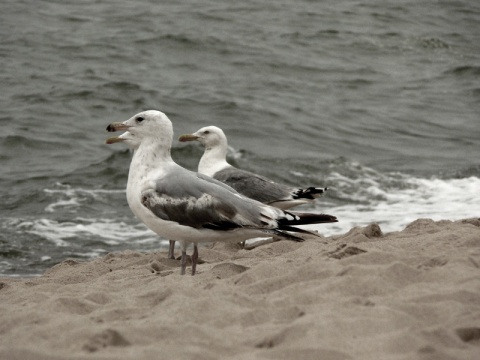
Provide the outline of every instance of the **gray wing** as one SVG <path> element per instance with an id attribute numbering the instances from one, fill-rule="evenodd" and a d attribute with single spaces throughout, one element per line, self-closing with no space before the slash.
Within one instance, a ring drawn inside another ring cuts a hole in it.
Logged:
<path id="1" fill-rule="evenodd" d="M 147 190 L 142 193 L 142 204 L 149 209 L 157 216 L 162 219 L 176 222 L 182 225 L 198 228 L 209 228 L 223 230 L 229 230 L 241 227 L 258 228 L 271 228 L 276 227 L 276 222 L 269 217 L 262 213 L 262 205 L 256 202 L 241 196 L 228 186 L 206 176 L 188 171 L 182 167 L 157 180 L 154 189 Z"/>
<path id="2" fill-rule="evenodd" d="M 292 194 L 293 188 L 280 184 L 274 182 L 265 177 L 243 170 L 231 167 L 220 171 L 214 174 L 214 178 L 229 185 L 243 195 L 261 202 L 267 204 L 275 202 L 292 200 Z"/>

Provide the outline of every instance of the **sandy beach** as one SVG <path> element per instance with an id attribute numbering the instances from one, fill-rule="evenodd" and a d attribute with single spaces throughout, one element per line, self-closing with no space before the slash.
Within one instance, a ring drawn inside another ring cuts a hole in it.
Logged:
<path id="1" fill-rule="evenodd" d="M 24 279 L 0 278 L 0 359 L 18 359 L 318 359 L 326 360 L 355 359 L 478 359 L 480 352 L 480 219 L 435 222 L 428 219 L 418 219 L 401 231 L 384 234 L 378 225 L 356 228 L 341 236 L 322 238 L 309 238 L 304 242 L 279 241 L 247 250 L 235 245 L 216 244 L 200 250 L 201 262 L 194 277 L 180 275 L 179 261 L 166 259 L 166 253 L 114 252 L 90 262 L 68 259 L 50 269 L 41 277 Z"/>

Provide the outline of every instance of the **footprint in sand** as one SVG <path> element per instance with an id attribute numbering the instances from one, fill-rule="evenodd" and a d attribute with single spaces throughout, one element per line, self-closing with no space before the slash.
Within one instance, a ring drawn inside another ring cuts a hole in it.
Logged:
<path id="1" fill-rule="evenodd" d="M 101 332 L 92 336 L 89 340 L 83 347 L 84 350 L 90 352 L 94 352 L 107 347 L 113 346 L 120 347 L 129 346 L 130 344 L 118 331 L 111 329 L 106 329 Z"/>
<path id="2" fill-rule="evenodd" d="M 463 341 L 467 343 L 473 344 L 480 345 L 480 327 L 470 327 L 466 328 L 460 328 L 456 329 L 456 333 L 459 338 Z"/>

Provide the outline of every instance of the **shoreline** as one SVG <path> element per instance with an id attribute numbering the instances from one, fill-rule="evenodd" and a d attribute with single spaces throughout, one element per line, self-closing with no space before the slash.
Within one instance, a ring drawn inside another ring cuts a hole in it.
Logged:
<path id="1" fill-rule="evenodd" d="M 342 235 L 321 238 L 309 237 L 303 242 L 278 241 L 247 250 L 234 245 L 216 244 L 200 249 L 200 262 L 196 276 L 180 275 L 179 261 L 167 259 L 164 252 L 141 253 L 133 251 L 114 253 L 89 261 L 66 260 L 36 277 L 0 277 L 0 359 L 172 359 L 188 358 L 211 359 L 291 359 L 477 359 L 480 346 L 480 218 L 455 221 L 419 219 L 409 224 L 404 230 L 383 234 L 378 224 L 355 228 Z"/>

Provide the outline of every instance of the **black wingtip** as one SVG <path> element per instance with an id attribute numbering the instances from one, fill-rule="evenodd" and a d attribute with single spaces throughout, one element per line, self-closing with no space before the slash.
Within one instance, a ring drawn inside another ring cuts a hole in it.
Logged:
<path id="1" fill-rule="evenodd" d="M 311 224 L 318 223 L 329 223 L 338 222 L 338 220 L 336 216 L 325 214 L 320 214 L 300 213 L 302 214 L 297 214 L 295 215 L 300 216 L 300 220 L 299 221 L 303 222 L 304 224 L 313 223 Z"/>
<path id="2" fill-rule="evenodd" d="M 319 216 L 325 220 L 325 222 L 338 222 L 338 220 L 336 216 L 334 216 L 326 214 L 320 214 Z"/>
<path id="3" fill-rule="evenodd" d="M 309 187 L 305 189 L 299 189 L 295 192 L 294 197 L 295 198 L 302 199 L 306 199 L 313 200 L 321 196 L 329 189 L 328 187 L 320 188 L 313 187 Z"/>
<path id="4" fill-rule="evenodd" d="M 287 215 L 287 217 L 279 221 L 280 226 L 305 225 L 309 224 L 328 223 L 339 222 L 336 216 L 325 214 L 306 213 L 290 212 L 285 212 Z"/>

